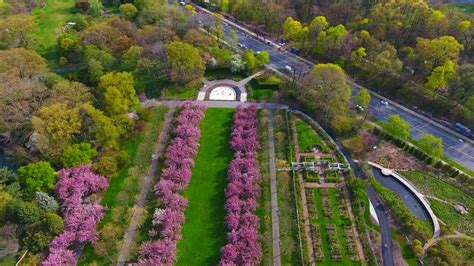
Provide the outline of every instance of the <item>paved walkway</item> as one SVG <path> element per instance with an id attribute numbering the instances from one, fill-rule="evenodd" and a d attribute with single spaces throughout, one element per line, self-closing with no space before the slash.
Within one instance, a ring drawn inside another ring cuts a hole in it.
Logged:
<path id="1" fill-rule="evenodd" d="M 281 264 L 280 238 L 279 223 L 279 216 L 277 186 L 276 165 L 275 146 L 273 122 L 273 112 L 271 109 L 269 112 L 269 150 L 271 186 L 271 202 L 272 222 L 273 256 L 273 266 L 280 266 Z"/>
<path id="2" fill-rule="evenodd" d="M 117 265 L 125 265 L 127 259 L 130 251 L 130 248 L 133 243 L 134 237 L 139 225 L 138 220 L 141 210 L 145 207 L 147 195 L 153 185 L 152 183 L 158 166 L 158 160 L 163 154 L 165 150 L 165 144 L 169 135 L 170 127 L 174 112 L 174 108 L 169 110 L 169 111 L 166 117 L 163 128 L 159 136 L 158 143 L 152 158 L 151 164 L 149 168 L 141 189 L 140 197 L 134 207 L 134 212 L 131 219 L 129 227 L 126 231 L 124 237 L 123 244 L 119 253 Z"/>
<path id="3" fill-rule="evenodd" d="M 226 85 L 239 89 L 236 91 L 237 97 L 238 102 L 247 102 L 247 96 L 248 96 L 246 88 L 246 84 L 254 78 L 263 74 L 266 70 L 262 70 L 244 79 L 237 81 L 230 79 L 224 79 L 214 80 L 210 81 L 204 78 L 204 85 L 200 90 L 197 97 L 197 101 L 205 101 L 209 94 L 210 93 L 209 88 L 213 88 L 219 85 Z"/>

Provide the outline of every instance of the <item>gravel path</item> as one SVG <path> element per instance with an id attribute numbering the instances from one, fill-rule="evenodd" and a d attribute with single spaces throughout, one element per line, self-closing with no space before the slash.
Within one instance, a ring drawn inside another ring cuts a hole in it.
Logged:
<path id="1" fill-rule="evenodd" d="M 130 252 L 130 248 L 134 241 L 133 240 L 138 228 L 138 219 L 140 215 L 141 209 L 145 206 L 148 193 L 153 185 L 152 183 L 158 167 L 158 160 L 163 154 L 165 150 L 165 145 L 169 135 L 170 127 L 173 116 L 175 109 L 171 108 L 167 114 L 163 128 L 159 136 L 158 144 L 152 157 L 152 161 L 145 178 L 142 187 L 139 199 L 138 200 L 134 207 L 134 212 L 131 219 L 129 227 L 126 231 L 124 236 L 123 243 L 122 247 L 119 254 L 117 265 L 125 265 L 125 264 Z"/>
<path id="2" fill-rule="evenodd" d="M 271 187 L 271 200 L 272 222 L 273 251 L 273 266 L 280 266 L 281 264 L 280 238 L 279 225 L 279 211 L 278 206 L 277 183 L 276 168 L 275 145 L 274 135 L 273 120 L 273 111 L 270 110 L 269 115 L 269 147 L 270 165 Z"/>

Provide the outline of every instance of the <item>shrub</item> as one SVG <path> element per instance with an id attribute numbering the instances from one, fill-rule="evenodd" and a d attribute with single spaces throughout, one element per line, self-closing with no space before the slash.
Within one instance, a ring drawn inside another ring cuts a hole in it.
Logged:
<path id="1" fill-rule="evenodd" d="M 194 165 L 194 158 L 199 147 L 199 141 L 201 133 L 199 125 L 204 115 L 205 107 L 200 105 L 194 105 L 188 102 L 184 104 L 183 108 L 176 120 L 176 125 L 174 129 L 175 138 L 171 142 L 167 150 L 165 164 L 162 174 L 162 179 L 155 185 L 154 190 L 163 208 L 155 210 L 155 214 L 153 220 L 153 224 L 156 228 L 154 235 L 159 235 L 160 239 L 144 243 L 140 248 L 139 253 L 139 263 L 145 265 L 170 265 L 174 263 L 176 259 L 176 247 L 177 243 L 181 238 L 181 229 L 184 222 L 184 211 L 187 206 L 188 202 L 180 193 L 186 188 L 190 181 L 192 173 L 191 169 Z"/>
<path id="2" fill-rule="evenodd" d="M 63 200 L 62 211 L 64 218 L 65 230 L 53 240 L 50 246 L 49 255 L 42 263 L 42 265 L 74 265 L 76 262 L 74 251 L 75 246 L 88 242 L 95 242 L 98 238 L 96 227 L 99 222 L 103 217 L 103 212 L 104 208 L 96 202 L 84 203 L 83 201 L 85 197 L 103 190 L 108 186 L 106 179 L 102 176 L 94 174 L 92 170 L 92 165 L 87 165 L 74 168 L 65 169 L 60 172 L 60 178 L 56 188 L 56 193 L 59 199 Z"/>
<path id="3" fill-rule="evenodd" d="M 231 146 L 236 152 L 233 160 L 229 166 L 228 173 L 229 183 L 225 191 L 227 197 L 226 206 L 227 211 L 226 224 L 229 230 L 228 237 L 229 243 L 221 248 L 221 258 L 220 265 L 257 265 L 261 261 L 262 255 L 261 248 L 259 242 L 259 219 L 255 212 L 257 208 L 257 200 L 260 194 L 260 188 L 259 186 L 260 178 L 259 164 L 257 158 L 257 152 L 259 148 L 258 127 L 258 122 L 256 114 L 256 106 L 253 105 L 246 109 L 239 107 L 235 115 L 232 135 Z"/>

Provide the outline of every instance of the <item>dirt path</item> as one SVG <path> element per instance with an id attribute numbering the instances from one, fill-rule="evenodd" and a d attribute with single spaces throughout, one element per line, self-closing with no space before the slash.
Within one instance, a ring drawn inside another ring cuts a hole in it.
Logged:
<path id="1" fill-rule="evenodd" d="M 269 110 L 269 129 L 269 156 L 270 162 L 269 162 L 271 181 L 271 202 L 272 224 L 273 252 L 273 266 L 280 266 L 281 264 L 280 236 L 279 225 L 278 193 L 277 185 L 276 166 L 275 146 L 275 142 L 273 122 L 273 111 Z"/>
<path id="2" fill-rule="evenodd" d="M 147 195 L 153 185 L 153 178 L 156 173 L 158 166 L 158 160 L 163 154 L 165 150 L 166 143 L 169 135 L 170 127 L 173 116 L 175 109 L 171 107 L 165 119 L 165 123 L 161 132 L 158 139 L 158 143 L 154 153 L 152 156 L 152 161 L 144 180 L 141 190 L 140 196 L 137 202 L 134 207 L 134 212 L 131 219 L 129 227 L 126 231 L 124 236 L 123 243 L 122 247 L 119 254 L 118 259 L 117 265 L 125 265 L 128 255 L 129 257 L 130 248 L 133 243 L 134 237 L 138 228 L 138 219 L 140 215 L 140 210 L 145 206 L 146 202 Z"/>
<path id="3" fill-rule="evenodd" d="M 426 253 L 428 249 L 434 245 L 439 241 L 445 239 L 453 239 L 460 238 L 472 241 L 474 241 L 474 238 L 467 235 L 463 233 L 456 231 L 455 230 L 455 234 L 444 236 L 437 238 L 431 238 L 424 246 L 424 252 Z"/>

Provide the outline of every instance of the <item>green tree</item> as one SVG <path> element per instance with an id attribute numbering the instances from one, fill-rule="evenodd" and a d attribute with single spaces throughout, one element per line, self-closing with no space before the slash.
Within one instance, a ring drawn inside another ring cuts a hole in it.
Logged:
<path id="1" fill-rule="evenodd" d="M 118 147 L 118 139 L 120 135 L 121 130 L 115 126 L 111 118 L 107 116 L 101 111 L 97 109 L 92 105 L 87 103 L 82 106 L 82 113 L 84 122 L 82 130 L 82 135 L 97 147 L 116 148 Z"/>
<path id="2" fill-rule="evenodd" d="M 358 105 L 363 108 L 364 116 L 361 124 L 359 125 L 362 125 L 365 121 L 369 112 L 368 111 L 369 106 L 371 101 L 371 96 L 370 92 L 366 89 L 365 88 L 360 90 L 359 91 L 354 97 L 354 102 Z"/>
<path id="3" fill-rule="evenodd" d="M 99 86 L 98 86 L 103 95 L 104 102 L 105 106 L 105 111 L 112 116 L 117 115 L 125 114 L 133 109 L 139 105 L 138 101 L 134 87 L 134 82 L 133 77 L 130 73 L 126 72 L 112 72 L 105 75 L 100 78 Z"/>
<path id="4" fill-rule="evenodd" d="M 335 58 L 339 55 L 339 51 L 340 51 L 344 43 L 344 41 L 348 33 L 347 29 L 341 24 L 334 27 L 329 27 L 326 31 L 322 31 L 318 36 L 316 40 L 316 44 L 315 49 L 316 54 L 321 55 L 327 56 L 329 58 Z"/>
<path id="5" fill-rule="evenodd" d="M 313 112 L 318 114 L 324 124 L 328 126 L 330 125 L 330 121 L 338 115 L 342 116 L 347 113 L 350 104 L 351 90 L 350 86 L 347 83 L 346 75 L 340 66 L 333 64 L 319 64 L 314 66 L 313 70 L 309 73 L 303 82 L 305 86 L 304 88 L 297 92 L 298 98 Z"/>
<path id="6" fill-rule="evenodd" d="M 72 108 L 68 108 L 64 103 L 57 103 L 41 108 L 38 116 L 34 116 L 31 121 L 34 129 L 39 135 L 37 146 L 40 151 L 45 157 L 49 157 L 52 159 L 58 159 L 62 154 L 64 149 L 70 145 L 74 135 L 80 132 L 81 126 L 81 121 L 79 113 L 79 108 L 76 107 Z"/>
<path id="7" fill-rule="evenodd" d="M 5 220 L 5 216 L 7 207 L 13 199 L 14 199 L 12 195 L 6 191 L 4 189 L 3 185 L 0 185 L 0 225 L 3 225 L 3 223 Z"/>
<path id="8" fill-rule="evenodd" d="M 75 144 L 66 148 L 61 158 L 61 161 L 64 167 L 67 168 L 73 167 L 86 164 L 91 163 L 94 157 L 98 156 L 97 150 L 88 143 L 78 143 L 80 144 Z"/>
<path id="9" fill-rule="evenodd" d="M 283 35 L 287 38 L 291 40 L 301 44 L 303 46 L 308 37 L 309 29 L 308 27 L 304 27 L 299 21 L 295 20 L 291 17 L 288 17 L 284 23 L 283 26 Z"/>
<path id="10" fill-rule="evenodd" d="M 7 218 L 12 221 L 23 225 L 34 224 L 40 221 L 42 216 L 42 211 L 38 206 L 33 203 L 23 201 L 18 199 L 12 201 L 7 207 L 6 214 L 7 212 Z"/>
<path id="11" fill-rule="evenodd" d="M 57 172 L 53 169 L 49 163 L 44 161 L 39 161 L 41 162 L 31 163 L 18 169 L 18 177 L 20 184 L 31 197 L 34 192 L 50 192 L 54 187 L 56 183 L 58 177 Z"/>
<path id="12" fill-rule="evenodd" d="M 34 51 L 23 48 L 13 48 L 15 49 L 0 50 L 0 73 L 5 73 L 9 75 L 13 75 L 22 78 L 30 78 L 35 75 L 47 72 L 47 68 L 46 61 L 38 54 Z"/>
<path id="13" fill-rule="evenodd" d="M 5 186 L 17 181 L 17 175 L 12 171 L 6 167 L 0 167 L 0 186 L 3 185 Z"/>
<path id="14" fill-rule="evenodd" d="M 423 151 L 429 155 L 435 158 L 440 158 L 443 156 L 444 152 L 443 143 L 441 138 L 437 138 L 431 134 L 424 134 L 421 139 L 417 142 L 417 146 Z"/>
<path id="15" fill-rule="evenodd" d="M 37 29 L 37 26 L 34 20 L 33 16 L 23 13 L 21 14 L 15 14 L 7 16 L 0 18 L 0 48 L 4 49 L 5 48 L 30 47 L 33 43 L 33 38 L 31 33 Z"/>
<path id="16" fill-rule="evenodd" d="M 31 118 L 45 103 L 48 99 L 51 91 L 43 84 L 41 82 L 25 78 L 21 78 L 4 74 L 0 74 L 0 122 L 3 134 L 10 141 L 16 143 L 25 143 L 31 134 Z"/>
<path id="17" fill-rule="evenodd" d="M 131 46 L 125 53 L 122 57 L 121 63 L 123 70 L 130 72 L 134 71 L 137 69 L 140 58 L 143 48 L 139 46 Z"/>
<path id="18" fill-rule="evenodd" d="M 52 212 L 49 212 L 45 214 L 43 220 L 42 218 L 41 226 L 43 230 L 47 232 L 53 236 L 58 234 L 62 232 L 64 229 L 64 223 L 62 217 L 57 214 Z"/>
<path id="19" fill-rule="evenodd" d="M 429 89 L 433 91 L 433 97 L 436 96 L 436 93 L 442 91 L 440 92 L 446 93 L 448 89 L 448 85 L 457 77 L 457 64 L 452 61 L 447 60 L 444 65 L 434 68 L 431 74 L 427 79 L 428 79 L 426 86 Z"/>
<path id="20" fill-rule="evenodd" d="M 268 51 L 262 50 L 257 54 L 256 59 L 258 63 L 258 66 L 261 67 L 266 64 L 269 64 L 270 62 L 270 55 Z"/>
<path id="21" fill-rule="evenodd" d="M 424 254 L 424 249 L 422 243 L 418 239 L 414 239 L 416 240 L 413 240 L 413 248 L 417 257 L 420 258 L 422 258 Z"/>
<path id="22" fill-rule="evenodd" d="M 205 66 L 200 56 L 198 49 L 190 45 L 190 44 L 178 41 L 174 41 L 166 45 L 166 50 L 168 63 L 170 66 L 170 76 L 173 81 L 181 84 L 185 84 L 197 79 L 202 78 L 204 74 Z"/>
<path id="23" fill-rule="evenodd" d="M 246 50 L 243 55 L 243 61 L 247 72 L 252 73 L 253 73 L 257 66 L 257 60 L 252 49 L 248 50 Z"/>
<path id="24" fill-rule="evenodd" d="M 119 10 L 122 17 L 123 18 L 127 20 L 133 20 L 133 18 L 137 15 L 138 11 L 138 9 L 131 3 L 128 3 L 120 5 Z"/>
<path id="25" fill-rule="evenodd" d="M 232 45 L 235 46 L 236 46 L 239 40 L 239 37 L 236 30 L 233 27 L 230 32 L 232 38 L 231 39 Z"/>
<path id="26" fill-rule="evenodd" d="M 388 120 L 382 124 L 383 128 L 392 135 L 401 139 L 405 140 L 409 138 L 410 134 L 410 124 L 399 116 L 400 115 L 393 115 L 386 119 Z"/>
<path id="27" fill-rule="evenodd" d="M 109 71 L 114 63 L 115 59 L 113 55 L 106 51 L 102 50 L 97 47 L 93 45 L 87 45 L 84 50 L 84 57 L 88 71 L 89 77 L 92 82 L 97 82 L 102 75 L 107 71 Z"/>
<path id="28" fill-rule="evenodd" d="M 314 18 L 310 24 L 309 27 L 310 38 L 314 39 L 315 38 L 323 31 L 326 30 L 329 25 L 328 21 L 327 21 L 326 17 L 322 16 L 318 16 Z"/>
<path id="29" fill-rule="evenodd" d="M 460 52 L 464 49 L 463 45 L 458 42 L 454 37 L 450 36 L 444 36 L 430 40 L 431 39 L 418 38 L 415 50 L 417 56 L 420 63 L 425 65 L 424 69 L 425 68 L 429 73 L 436 67 L 444 65 L 448 61 L 458 62 Z"/>
<path id="30" fill-rule="evenodd" d="M 354 99 L 355 103 L 365 109 L 368 109 L 371 99 L 371 95 L 369 91 L 368 90 L 364 88 L 365 89 L 360 89 L 358 93 L 354 96 Z"/>

